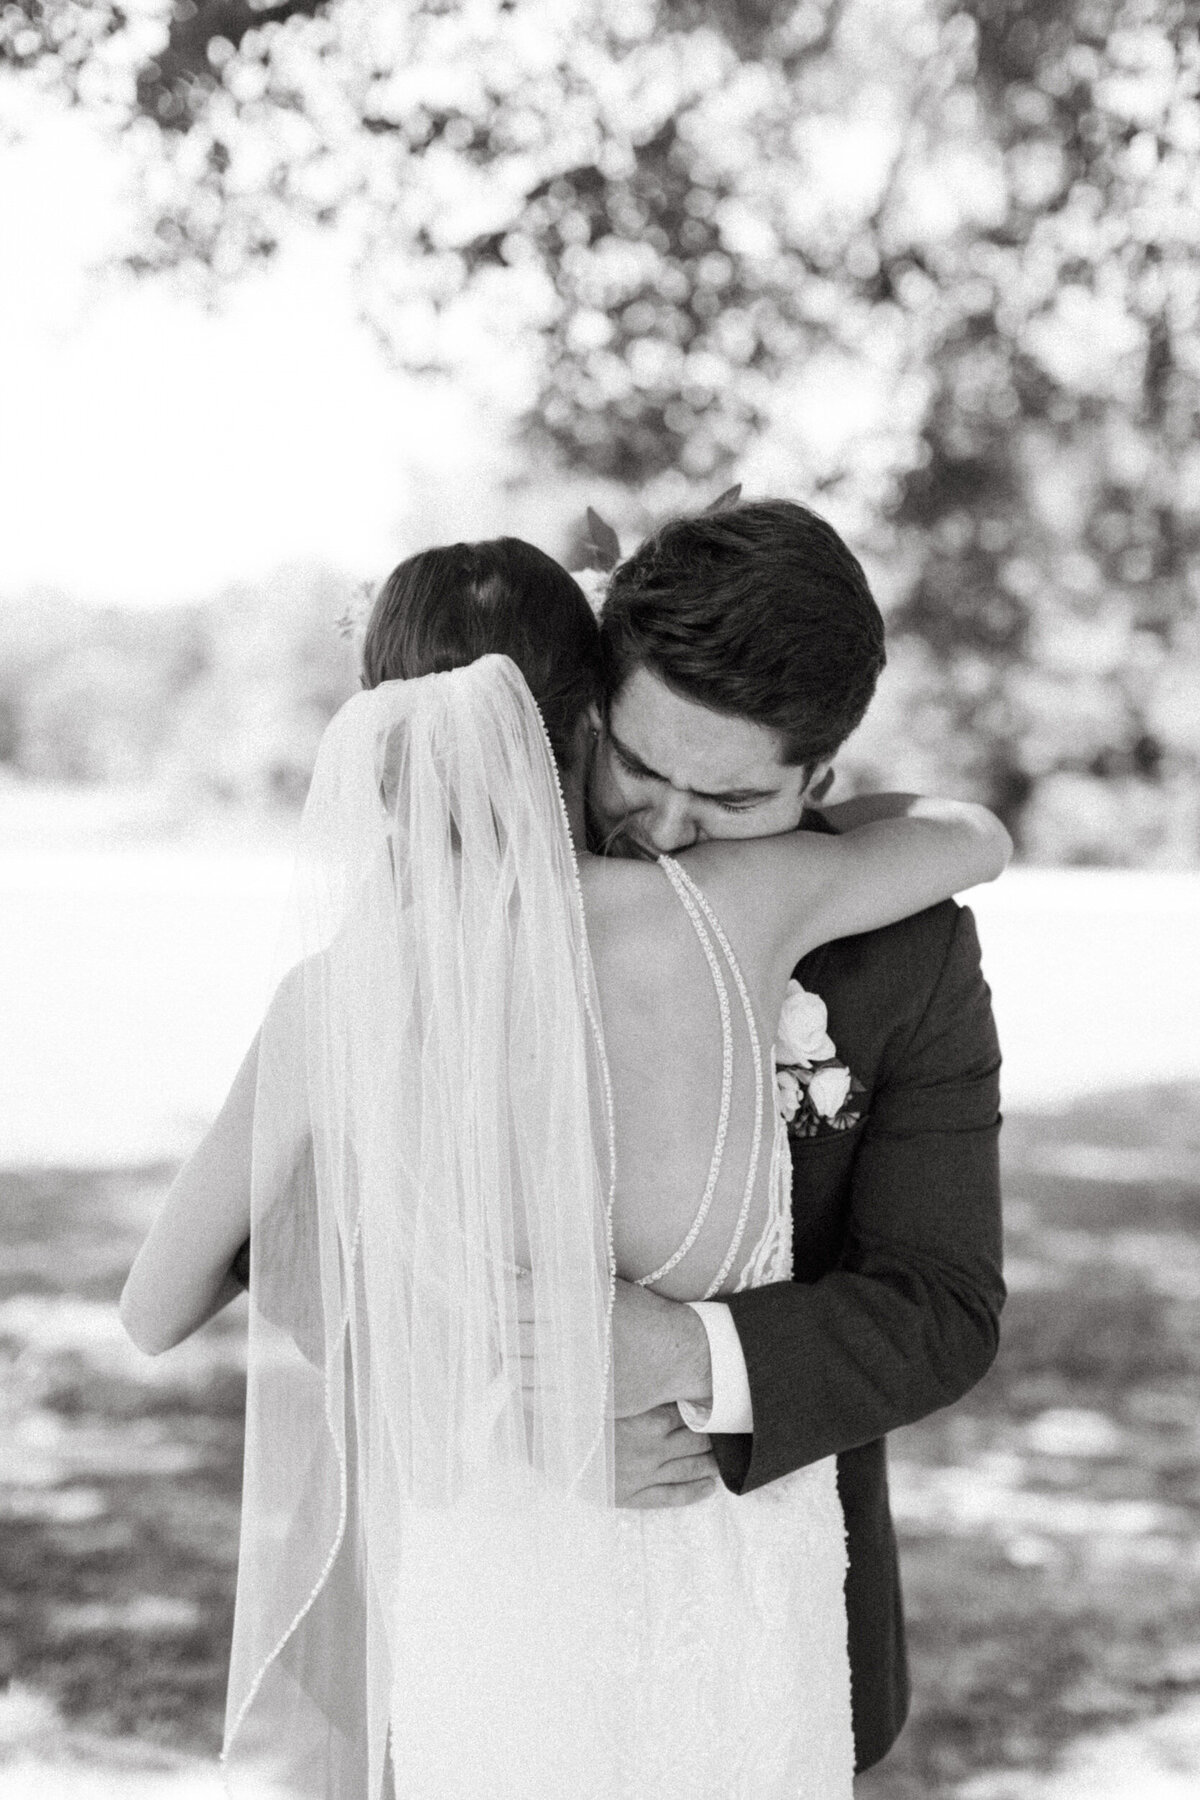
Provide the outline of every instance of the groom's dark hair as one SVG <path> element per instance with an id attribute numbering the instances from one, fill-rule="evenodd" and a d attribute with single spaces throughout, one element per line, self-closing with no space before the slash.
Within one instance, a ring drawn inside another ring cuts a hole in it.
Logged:
<path id="1" fill-rule="evenodd" d="M 615 569 L 601 616 L 605 693 L 611 700 L 638 666 L 643 666 L 682 696 L 721 714 L 747 718 L 779 733 L 784 763 L 811 766 L 833 755 L 862 719 L 885 662 L 883 622 L 861 565 L 831 525 L 812 510 L 788 500 L 769 499 L 668 522 Z"/>
<path id="2" fill-rule="evenodd" d="M 568 767 L 579 719 L 601 693 L 601 658 L 598 623 L 582 589 L 560 564 L 535 546 L 514 537 L 428 548 L 394 568 L 379 592 L 369 617 L 362 653 L 362 685 L 450 671 L 492 652 L 509 656 L 521 670 L 541 712 L 557 762 Z"/>

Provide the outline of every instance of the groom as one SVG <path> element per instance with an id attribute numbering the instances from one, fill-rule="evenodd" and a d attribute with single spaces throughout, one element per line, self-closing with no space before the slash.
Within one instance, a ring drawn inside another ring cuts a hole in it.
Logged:
<path id="1" fill-rule="evenodd" d="M 837 1057 L 860 1086 L 823 1112 L 806 1102 L 792 1123 L 794 1279 L 691 1306 L 618 1282 L 616 1338 L 618 1500 L 629 1506 L 678 1505 L 703 1496 L 713 1475 L 743 1494 L 835 1452 L 849 1548 L 847 1599 L 857 1769 L 885 1755 L 906 1718 L 908 1682 L 896 1547 L 888 1500 L 884 1434 L 957 1400 L 994 1359 L 1002 1298 L 997 1146 L 999 1052 L 971 913 L 949 901 L 884 929 L 815 949 L 794 971 L 803 988 L 823 1001 Z M 883 663 L 883 626 L 861 567 L 827 522 L 792 502 L 764 501 L 669 524 L 617 569 L 602 617 L 607 690 L 598 728 L 589 799 L 595 836 L 632 855 L 677 851 L 705 838 L 751 837 L 829 825 L 806 809 L 823 787 L 833 756 L 864 714 Z"/>

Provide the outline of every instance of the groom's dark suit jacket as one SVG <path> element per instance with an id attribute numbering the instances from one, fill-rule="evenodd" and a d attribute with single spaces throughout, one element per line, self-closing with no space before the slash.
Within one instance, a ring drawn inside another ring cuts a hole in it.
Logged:
<path id="1" fill-rule="evenodd" d="M 825 1001 L 837 1054 L 864 1085 L 859 1125 L 793 1141 L 794 1279 L 728 1297 L 747 1363 L 754 1422 L 753 1436 L 714 1436 L 714 1452 L 727 1487 L 745 1493 L 836 1451 L 849 1548 L 847 1599 L 857 1765 L 863 1769 L 883 1756 L 903 1725 L 908 1703 L 908 1679 L 895 1538 L 889 1509 L 884 1434 L 956 1400 L 984 1375 L 995 1354 L 1003 1298 L 998 1164 L 999 1050 L 971 912 L 947 902 L 884 929 L 820 947 L 798 965 L 796 979 Z"/>

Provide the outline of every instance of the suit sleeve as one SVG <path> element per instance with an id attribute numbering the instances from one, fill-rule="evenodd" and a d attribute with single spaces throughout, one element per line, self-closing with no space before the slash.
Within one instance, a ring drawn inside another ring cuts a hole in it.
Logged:
<path id="1" fill-rule="evenodd" d="M 735 1491 L 749 1491 L 825 1456 L 854 1448 L 954 1401 L 978 1382 L 995 1356 L 1003 1298 L 998 1154 L 999 1050 L 972 915 L 955 908 L 945 955 L 922 1012 L 883 1062 L 851 1176 L 847 1234 L 838 1267 L 816 1281 L 775 1283 L 727 1298 L 744 1351 L 753 1409 L 753 1436 L 713 1438 L 722 1476 Z"/>

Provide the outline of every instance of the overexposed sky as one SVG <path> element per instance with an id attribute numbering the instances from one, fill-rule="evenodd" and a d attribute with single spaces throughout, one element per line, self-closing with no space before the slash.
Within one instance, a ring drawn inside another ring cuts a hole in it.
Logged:
<path id="1" fill-rule="evenodd" d="M 44 103 L 20 145 L 0 145 L 0 339 L 6 350 L 0 411 L 0 601 L 39 588 L 59 589 L 87 601 L 151 605 L 203 597 L 231 580 L 252 579 L 283 563 L 316 560 L 356 575 L 376 576 L 425 538 L 491 530 L 496 502 L 487 445 L 466 404 L 442 393 L 435 399 L 389 368 L 355 315 L 352 285 L 331 244 L 299 244 L 280 262 L 233 289 L 219 312 L 161 282 L 137 282 L 105 268 L 124 216 L 121 156 L 84 117 Z"/>
<path id="2" fill-rule="evenodd" d="M 136 280 L 115 266 L 130 207 L 126 154 L 85 115 L 25 89 L 20 143 L 0 143 L 0 339 L 6 350 L 0 407 L 0 599 L 55 590 L 86 601 L 151 606 L 207 597 L 231 582 L 253 582 L 281 566 L 316 562 L 371 581 L 422 544 L 513 530 L 560 554 L 569 525 L 587 502 L 623 510 L 601 483 L 555 474 L 534 489 L 505 490 L 505 419 L 520 398 L 492 380 L 491 416 L 460 386 L 431 387 L 392 369 L 358 317 L 353 277 L 334 234 L 296 234 L 272 264 L 228 288 L 215 309 L 180 281 Z M 747 492 L 810 492 L 822 474 L 903 462 L 921 404 L 920 384 L 900 380 L 886 335 L 878 331 L 855 354 L 814 360 L 780 388 L 779 420 L 738 459 Z M 475 358 L 485 373 L 523 382 L 520 363 L 483 344 Z M 863 524 L 831 494 L 822 503 L 851 534 Z"/>

